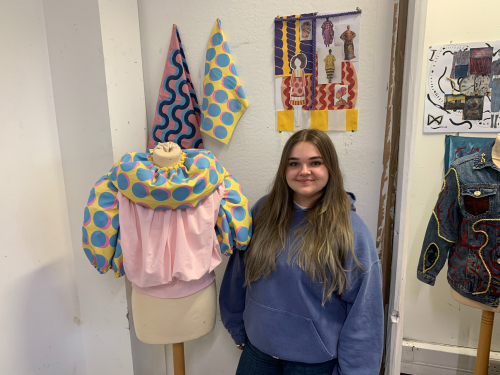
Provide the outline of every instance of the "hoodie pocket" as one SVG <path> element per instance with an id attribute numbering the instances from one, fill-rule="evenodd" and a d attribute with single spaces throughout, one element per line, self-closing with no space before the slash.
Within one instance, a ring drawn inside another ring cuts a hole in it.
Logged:
<path id="1" fill-rule="evenodd" d="M 247 334 L 252 344 L 266 354 L 290 361 L 309 363 L 319 363 L 328 361 L 334 358 L 327 349 L 320 337 L 311 319 L 289 312 L 269 307 L 261 304 L 249 298 L 246 305 L 243 317 Z"/>

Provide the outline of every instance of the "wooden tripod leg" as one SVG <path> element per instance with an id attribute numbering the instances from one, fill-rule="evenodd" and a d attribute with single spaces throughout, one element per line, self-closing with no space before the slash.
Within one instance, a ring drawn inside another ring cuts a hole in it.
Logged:
<path id="1" fill-rule="evenodd" d="M 480 332 L 476 360 L 475 367 L 473 375 L 487 375 L 488 371 L 490 351 L 491 342 L 493 325 L 494 319 L 494 312 L 490 311 L 483 310 L 482 314 Z"/>
<path id="2" fill-rule="evenodd" d="M 184 343 L 174 343 L 173 346 L 173 357 L 174 371 L 174 375 L 185 375 L 185 369 L 184 348 Z M 491 333 L 490 336 L 491 338 Z"/>

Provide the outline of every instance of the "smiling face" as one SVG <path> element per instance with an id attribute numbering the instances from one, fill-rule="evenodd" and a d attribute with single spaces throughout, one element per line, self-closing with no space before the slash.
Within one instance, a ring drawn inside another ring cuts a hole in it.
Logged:
<path id="1" fill-rule="evenodd" d="M 321 196 L 323 189 L 329 181 L 329 172 L 318 149 L 313 143 L 307 142 L 299 142 L 293 146 L 290 153 L 286 170 L 286 180 L 288 185 L 293 191 L 293 198 L 296 203 L 302 206 L 309 207 Z"/>

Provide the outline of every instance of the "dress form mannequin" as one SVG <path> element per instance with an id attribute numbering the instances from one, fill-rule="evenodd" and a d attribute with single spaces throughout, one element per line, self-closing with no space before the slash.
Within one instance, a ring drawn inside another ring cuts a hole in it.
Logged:
<path id="1" fill-rule="evenodd" d="M 150 344 L 174 344 L 174 369 L 176 374 L 184 374 L 183 342 L 195 339 L 210 333 L 215 328 L 216 318 L 216 287 L 215 281 L 207 287 L 200 291 L 186 297 L 169 299 L 165 298 L 157 298 L 132 290 L 132 307 L 134 324 L 137 337 L 142 342 Z M 178 145 L 171 142 L 158 144 L 154 149 L 153 156 L 153 163 L 159 167 L 167 167 L 177 164 L 181 158 L 182 152 Z"/>
<path id="2" fill-rule="evenodd" d="M 452 298 L 461 304 L 482 310 L 481 326 L 480 330 L 474 375 L 487 375 L 488 371 L 490 349 L 494 317 L 494 313 L 500 312 L 500 307 L 494 308 L 469 299 L 461 295 L 450 287 Z M 496 138 L 492 150 L 492 158 L 495 165 L 500 169 L 500 132 Z"/>

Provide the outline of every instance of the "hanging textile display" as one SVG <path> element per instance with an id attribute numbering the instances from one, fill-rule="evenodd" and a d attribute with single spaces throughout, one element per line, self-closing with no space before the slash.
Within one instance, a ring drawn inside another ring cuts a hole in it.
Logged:
<path id="1" fill-rule="evenodd" d="M 181 149 L 198 148 L 203 149 L 203 143 L 200 131 L 200 110 L 194 88 L 191 79 L 187 63 L 182 46 L 177 26 L 173 25 L 171 40 L 167 55 L 158 97 L 153 125 L 148 144 L 148 149 L 154 148 L 157 143 L 173 142 L 179 145 Z"/>
<path id="2" fill-rule="evenodd" d="M 235 127 L 240 118 L 248 107 L 248 103 L 240 80 L 224 33 L 221 26 L 221 21 L 217 19 L 207 44 L 203 93 L 201 124 L 201 130 L 206 134 L 217 139 L 226 144 L 229 142 Z"/>
<path id="3" fill-rule="evenodd" d="M 444 173 L 447 173 L 452 163 L 456 160 L 460 158 L 477 152 L 489 143 L 491 143 L 495 138 L 469 137 L 463 137 L 459 136 L 447 135 L 445 138 L 445 146 L 444 169 Z"/>
<path id="4" fill-rule="evenodd" d="M 356 104 L 358 93 L 357 73 L 359 65 L 360 10 L 350 12 L 336 13 L 329 12 L 304 14 L 275 18 L 275 102 L 277 114 L 277 131 L 292 131 L 308 128 L 314 128 L 325 131 L 357 131 L 358 111 Z"/>
<path id="5" fill-rule="evenodd" d="M 500 41 L 492 41 L 488 42 L 480 42 L 440 45 L 430 46 L 428 53 L 427 79 L 424 111 L 424 133 L 483 132 L 498 132 L 500 127 L 499 117 L 500 111 L 500 59 L 498 53 L 500 46 Z"/>

